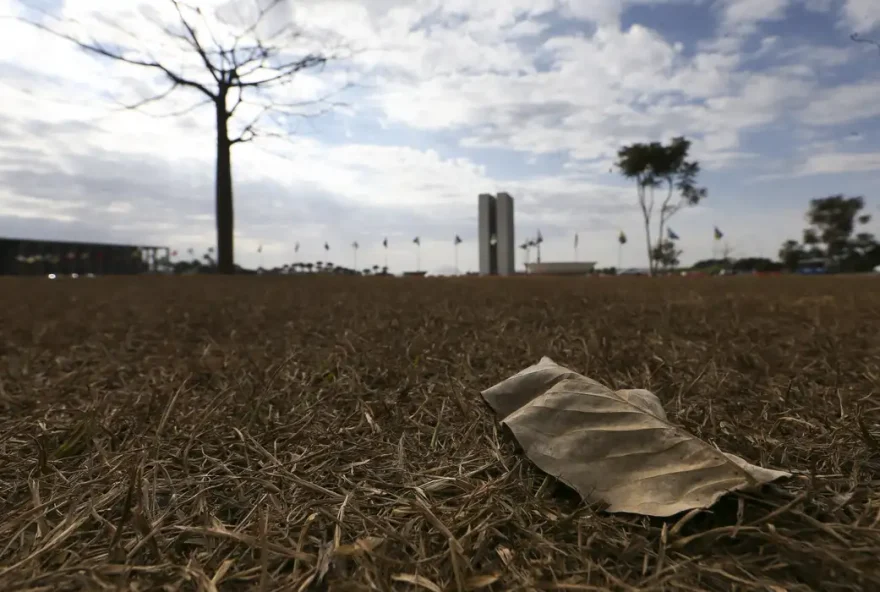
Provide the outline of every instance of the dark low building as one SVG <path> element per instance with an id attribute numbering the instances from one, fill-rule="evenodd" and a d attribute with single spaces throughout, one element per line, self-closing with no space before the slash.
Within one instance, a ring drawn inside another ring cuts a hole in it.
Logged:
<path id="1" fill-rule="evenodd" d="M 84 275 L 88 274 L 103 275 L 138 274 L 156 270 L 156 265 L 160 257 L 168 254 L 167 247 L 110 244 L 63 241 L 49 241 L 7 238 L 0 238 L 0 275 L 46 275 L 50 274 L 65 275 L 75 274 Z"/>

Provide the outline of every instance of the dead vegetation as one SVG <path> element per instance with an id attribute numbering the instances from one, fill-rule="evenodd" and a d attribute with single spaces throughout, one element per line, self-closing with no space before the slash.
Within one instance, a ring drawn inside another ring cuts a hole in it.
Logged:
<path id="1" fill-rule="evenodd" d="M 179 590 L 505 590 L 880 590 L 880 285 L 875 278 L 468 279 L 222 278 L 191 277 L 78 280 L 3 280 L 0 290 L 0 590 L 154 589 Z M 647 388 L 659 395 L 670 418 L 702 438 L 761 466 L 792 470 L 797 476 L 760 492 L 728 496 L 710 512 L 694 512 L 667 520 L 601 513 L 538 472 L 519 455 L 477 393 L 539 359 L 543 354 L 615 388 Z"/>

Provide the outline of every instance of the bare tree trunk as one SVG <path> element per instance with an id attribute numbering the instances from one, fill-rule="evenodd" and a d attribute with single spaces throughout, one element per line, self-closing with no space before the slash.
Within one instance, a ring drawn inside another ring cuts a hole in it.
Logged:
<path id="1" fill-rule="evenodd" d="M 658 253 L 662 253 L 662 246 L 666 239 L 666 235 L 663 230 L 666 230 L 666 224 L 671 215 L 670 213 L 669 204 L 672 198 L 674 186 L 671 180 L 667 180 L 667 196 L 662 205 L 660 211 L 660 216 L 659 233 L 657 239 L 657 247 Z"/>
<path id="2" fill-rule="evenodd" d="M 217 153 L 216 167 L 215 198 L 217 238 L 217 272 L 223 274 L 235 274 L 234 257 L 234 221 L 233 192 L 230 148 L 231 144 L 228 133 L 228 113 L 226 107 L 226 97 L 227 89 L 221 86 L 216 103 L 216 125 L 217 139 L 216 143 Z"/>
<path id="3" fill-rule="evenodd" d="M 642 210 L 645 228 L 647 251 L 649 267 L 649 274 L 654 275 L 654 265 L 653 260 L 651 230 L 650 232 L 651 213 L 646 202 L 646 196 L 647 186 L 640 180 L 637 181 L 638 185 L 637 184 L 639 195 L 639 204 Z"/>

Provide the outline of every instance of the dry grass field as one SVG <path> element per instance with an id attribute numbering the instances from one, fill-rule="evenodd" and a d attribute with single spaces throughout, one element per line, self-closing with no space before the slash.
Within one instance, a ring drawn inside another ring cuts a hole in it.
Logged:
<path id="1" fill-rule="evenodd" d="M 446 279 L 243 277 L 140 278 L 81 280 L 7 279 L 0 281 L 0 591 L 20 590 L 703 590 L 880 590 L 880 278 L 735 278 Z M 793 471 L 796 476 L 754 492 L 730 495 L 710 510 L 661 519 L 601 512 L 535 469 L 503 432 L 478 392 L 537 361 L 543 355 L 615 388 L 648 388 L 659 396 L 671 420 L 718 447 L 762 466 Z"/>

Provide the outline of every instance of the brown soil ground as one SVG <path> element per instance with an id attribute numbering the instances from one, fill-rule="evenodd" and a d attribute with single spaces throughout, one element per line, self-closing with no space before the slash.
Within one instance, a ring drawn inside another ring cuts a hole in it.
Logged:
<path id="1" fill-rule="evenodd" d="M 880 278 L 718 278 L 462 279 L 192 277 L 0 281 L 0 590 L 451 590 L 879 590 L 880 576 Z M 614 388 L 648 388 L 659 396 L 672 420 L 713 444 L 759 465 L 795 471 L 796 477 L 758 491 L 728 496 L 711 510 L 664 520 L 602 513 L 532 467 L 507 438 L 478 392 L 538 360 L 543 354 Z"/>

